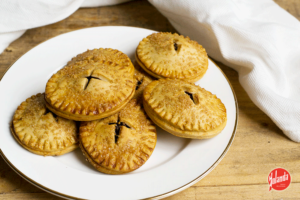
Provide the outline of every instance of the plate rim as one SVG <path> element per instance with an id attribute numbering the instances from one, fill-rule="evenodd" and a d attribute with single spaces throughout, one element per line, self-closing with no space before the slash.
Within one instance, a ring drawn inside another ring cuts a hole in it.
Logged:
<path id="1" fill-rule="evenodd" d="M 140 199 L 142 200 L 146 200 L 159 199 L 167 197 L 173 195 L 186 189 L 194 184 L 198 182 L 211 172 L 221 161 L 225 156 L 231 146 L 235 136 L 238 124 L 239 112 L 238 107 L 238 103 L 236 95 L 232 85 L 228 78 L 219 66 L 209 57 L 208 58 L 209 60 L 215 64 L 215 65 L 220 71 L 226 79 L 229 85 L 233 95 L 235 103 L 236 113 L 236 118 L 233 131 L 230 139 L 226 147 L 218 159 L 204 172 L 196 178 L 188 183 L 180 187 L 163 194 L 157 195 L 152 197 Z M 68 195 L 55 191 L 44 186 L 35 181 L 28 177 L 24 174 L 16 167 L 11 163 L 0 148 L 0 154 L 3 159 L 10 168 L 29 183 L 42 190 L 56 196 L 67 199 L 77 199 L 81 200 L 83 198 L 80 198 Z M 73 32 L 89 29 L 105 27 L 122 27 L 131 28 L 144 29 L 152 31 L 156 31 L 150 29 L 138 27 L 130 26 L 114 26 L 106 25 L 108 26 L 93 27 L 85 28 L 72 31 L 54 36 L 42 42 L 35 45 L 31 48 L 18 57 L 4 72 L 0 79 L 0 83 L 4 76 L 15 63 L 22 57 L 31 50 L 43 43 L 56 37 Z"/>

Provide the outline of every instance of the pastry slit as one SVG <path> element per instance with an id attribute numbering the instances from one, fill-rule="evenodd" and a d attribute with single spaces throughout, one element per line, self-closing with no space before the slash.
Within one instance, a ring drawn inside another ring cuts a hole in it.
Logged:
<path id="1" fill-rule="evenodd" d="M 132 128 L 124 122 L 120 122 L 120 126 L 124 126 L 130 129 Z"/>
<path id="2" fill-rule="evenodd" d="M 46 109 L 44 115 L 47 115 L 48 113 L 52 114 L 52 115 L 56 122 L 58 122 L 58 120 L 57 115 L 53 113 L 47 108 Z"/>
<path id="3" fill-rule="evenodd" d="M 174 48 L 176 52 L 178 50 L 178 46 L 176 42 L 174 42 Z"/>
<path id="4" fill-rule="evenodd" d="M 50 111 L 47 107 L 45 110 L 45 113 L 42 115 L 48 115 L 46 114 L 50 113 Z"/>
<path id="5" fill-rule="evenodd" d="M 116 124 L 115 129 L 115 143 L 119 142 L 118 141 L 119 136 L 120 132 L 120 128 L 118 124 Z"/>
<path id="6" fill-rule="evenodd" d="M 94 77 L 91 75 L 85 78 L 89 79 L 88 80 L 84 88 L 84 90 L 86 90 L 90 82 L 90 81 L 92 78 L 96 79 L 101 80 L 100 78 Z"/>
<path id="7" fill-rule="evenodd" d="M 193 102 L 195 104 L 194 98 L 192 93 L 190 93 L 186 91 L 184 92 L 188 95 L 189 95 L 190 98 Z"/>
<path id="8" fill-rule="evenodd" d="M 181 48 L 181 44 L 178 44 L 176 39 L 175 41 L 174 39 L 173 43 L 174 49 L 178 54 Z"/>
<path id="9" fill-rule="evenodd" d="M 139 89 L 144 80 L 144 78 L 140 79 L 142 80 L 137 80 L 136 89 L 137 91 Z"/>
<path id="10" fill-rule="evenodd" d="M 119 116 L 118 119 L 116 123 L 109 123 L 109 125 L 113 125 L 113 124 L 117 125 L 115 127 L 115 143 L 117 143 L 119 138 L 120 130 L 121 127 L 119 126 L 125 126 L 127 128 L 131 129 L 131 127 L 124 122 L 120 122 Z"/>

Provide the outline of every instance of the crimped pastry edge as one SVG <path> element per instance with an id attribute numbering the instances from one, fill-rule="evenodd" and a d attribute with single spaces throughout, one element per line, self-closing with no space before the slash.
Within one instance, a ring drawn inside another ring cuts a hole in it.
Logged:
<path id="1" fill-rule="evenodd" d="M 172 134 L 179 137 L 195 139 L 208 139 L 213 137 L 220 133 L 225 127 L 227 123 L 227 118 L 226 116 L 225 121 L 216 128 L 212 130 L 208 131 L 184 131 L 177 128 L 171 124 L 167 122 L 164 121 L 166 120 L 162 118 L 155 112 L 153 110 L 145 98 L 146 95 L 149 95 L 150 91 L 149 90 L 153 89 L 158 84 L 159 80 L 155 80 L 150 83 L 144 90 L 143 97 L 143 102 L 144 110 L 145 110 L 147 114 L 154 123 L 163 129 Z"/>
<path id="2" fill-rule="evenodd" d="M 115 175 L 128 173 L 135 170 L 136 169 L 126 172 L 118 171 L 109 169 L 102 166 L 95 162 L 89 155 L 84 147 L 81 142 L 81 140 L 79 140 L 79 146 L 85 158 L 87 158 L 87 161 L 97 170 L 101 172 L 106 174 L 110 174 Z"/>
<path id="3" fill-rule="evenodd" d="M 136 62 L 140 65 L 142 69 L 152 76 L 159 79 L 164 78 L 170 78 L 172 77 L 167 77 L 161 76 L 157 74 L 154 73 L 145 67 L 141 60 L 139 58 L 137 54 L 137 50 L 135 53 Z M 201 79 L 204 75 L 205 75 L 206 71 L 205 72 L 199 75 L 200 76 L 190 77 L 186 79 L 181 79 L 179 80 L 184 80 L 190 82 L 190 83 L 194 83 Z"/>
<path id="4" fill-rule="evenodd" d="M 74 144 L 66 148 L 61 150 L 51 151 L 38 151 L 31 148 L 23 144 L 20 140 L 16 135 L 15 131 L 14 130 L 13 122 L 11 122 L 10 125 L 10 130 L 14 138 L 20 145 L 21 146 L 27 150 L 35 154 L 43 156 L 56 156 L 63 155 L 72 151 L 78 148 L 78 144 Z"/>
<path id="5" fill-rule="evenodd" d="M 152 112 L 150 106 L 148 106 L 144 99 L 143 101 L 144 109 L 153 122 L 161 128 L 166 131 L 178 137 L 194 139 L 208 139 L 213 137 L 219 134 L 225 127 L 227 122 L 227 117 L 226 119 L 219 127 L 213 130 L 204 132 L 205 131 L 183 131 L 177 128 L 172 126 L 168 123 L 164 122 L 155 112 Z"/>
<path id="6" fill-rule="evenodd" d="M 113 109 L 112 109 L 107 112 L 95 115 L 84 115 L 74 114 L 60 110 L 58 110 L 50 104 L 49 103 L 45 97 L 46 106 L 49 110 L 59 116 L 64 118 L 73 120 L 78 121 L 89 121 L 101 119 L 109 116 L 114 114 L 118 112 L 125 107 L 127 103 L 131 100 L 135 93 L 135 89 L 133 89 L 131 94 L 127 99 L 123 101 L 123 104 L 120 104 Z"/>

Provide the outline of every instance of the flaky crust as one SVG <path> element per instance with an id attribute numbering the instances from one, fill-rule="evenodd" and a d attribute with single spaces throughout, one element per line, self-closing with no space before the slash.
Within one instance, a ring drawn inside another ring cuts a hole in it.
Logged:
<path id="1" fill-rule="evenodd" d="M 136 61 L 134 64 L 135 71 L 134 72 L 134 77 L 136 84 L 136 89 L 135 93 L 133 97 L 133 99 L 136 99 L 141 100 L 142 98 L 143 91 L 146 86 L 154 80 L 157 80 L 151 76 L 144 71 L 139 65 Z"/>
<path id="2" fill-rule="evenodd" d="M 54 117 L 52 113 L 47 110 L 45 105 L 44 94 L 40 94 L 40 93 L 29 98 L 20 105 L 15 112 L 11 126 L 11 130 L 12 134 L 16 140 L 21 146 L 30 151 L 36 154 L 46 156 L 53 156 L 62 155 L 71 151 L 78 147 L 77 142 L 77 130 L 75 121 L 65 119 L 60 117 Z"/>
<path id="3" fill-rule="evenodd" d="M 159 32 L 161 33 L 154 33 L 143 39 L 139 44 L 136 51 L 136 60 L 145 71 L 151 75 L 157 78 L 164 78 L 181 79 L 185 80 L 189 82 L 195 82 L 202 78 L 207 70 L 208 66 L 208 58 L 207 54 L 205 50 L 201 45 L 187 37 L 181 35 L 169 33 Z"/>
<path id="4" fill-rule="evenodd" d="M 223 130 L 227 121 L 226 109 L 223 103 L 214 95 L 202 88 L 193 84 L 181 80 L 171 79 L 161 79 L 152 82 L 144 89 L 143 98 L 143 103 L 145 110 L 148 115 L 154 122 L 156 124 L 165 130 L 177 136 L 186 138 L 201 139 L 205 139 L 213 137 Z"/>
<path id="5" fill-rule="evenodd" d="M 130 172 L 137 169 L 141 166 L 148 160 L 155 148 L 157 139 L 155 126 L 152 121 L 148 119 L 143 109 L 136 99 L 132 99 L 120 112 L 109 117 L 99 120 L 88 122 L 82 122 L 80 129 L 80 135 L 79 139 L 80 143 L 80 147 L 83 153 L 90 163 L 99 171 L 110 174 L 121 174 Z"/>
<path id="6" fill-rule="evenodd" d="M 89 50 L 75 57 L 62 69 L 57 72 L 48 80 L 45 93 L 46 104 L 49 109 L 56 114 L 65 118 L 81 121 L 87 121 L 99 119 L 112 115 L 122 109 L 130 100 L 134 94 L 135 90 L 135 83 L 133 78 L 134 68 L 128 56 L 117 50 L 100 48 L 100 49 Z"/>

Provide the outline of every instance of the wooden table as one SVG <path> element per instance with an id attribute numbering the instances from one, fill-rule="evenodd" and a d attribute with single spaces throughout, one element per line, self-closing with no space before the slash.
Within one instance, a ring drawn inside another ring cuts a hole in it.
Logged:
<path id="1" fill-rule="evenodd" d="M 225 73 L 233 86 L 237 96 L 239 107 L 239 122 L 236 135 L 233 143 L 229 151 L 225 157 L 215 169 L 207 176 L 199 182 L 187 189 L 166 199 L 182 200 L 191 199 L 300 199 L 300 144 L 292 142 L 282 132 L 258 107 L 254 105 L 238 81 L 238 76 L 237 72 L 226 66 L 220 63 L 217 63 Z M 54 24 L 29 30 L 20 38 L 12 43 L 0 56 L 0 78 L 6 69 L 11 65 L 22 55 L 36 45 L 48 39 L 58 35 L 78 29 L 108 25 L 120 25 L 140 27 L 160 31 L 177 32 L 170 23 L 151 5 L 146 1 L 135 1 L 115 6 L 93 8 L 86 8 L 80 9 L 66 19 Z M 24 180 L 11 170 L 0 156 L 0 199 L 60 199 L 35 187 Z M 268 191 L 268 185 L 267 178 L 270 171 L 278 167 L 282 167 L 289 171 L 292 178 L 292 182 L 288 189 L 281 192 L 275 191 Z M 300 0 L 275 0 L 278 4 L 298 19 L 300 20 Z"/>

